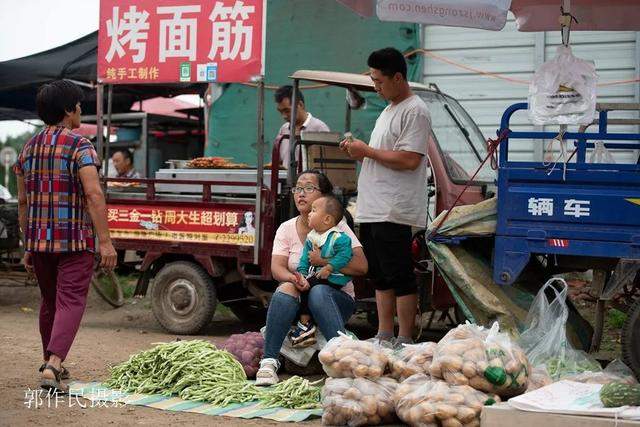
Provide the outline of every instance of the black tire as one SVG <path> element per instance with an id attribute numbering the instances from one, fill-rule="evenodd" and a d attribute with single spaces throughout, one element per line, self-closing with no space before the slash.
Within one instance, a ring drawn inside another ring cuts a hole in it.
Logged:
<path id="1" fill-rule="evenodd" d="M 324 374 L 323 368 L 318 358 L 318 354 L 316 353 L 309 362 L 309 364 L 305 367 L 300 366 L 289 360 L 285 358 L 284 363 L 284 368 L 285 372 L 292 375 L 305 376 L 320 375 Z"/>
<path id="2" fill-rule="evenodd" d="M 119 281 L 118 277 L 114 271 L 97 268 L 94 272 L 91 282 L 92 286 L 103 299 L 113 307 L 116 308 L 121 307 L 124 303 L 123 291 Z"/>
<path id="3" fill-rule="evenodd" d="M 209 324 L 213 317 L 217 304 L 216 290 L 212 279 L 202 267 L 194 263 L 185 261 L 177 261 L 165 265 L 156 275 L 151 292 L 152 311 L 155 317 L 162 327 L 173 334 L 185 335 L 196 334 Z"/>
<path id="4" fill-rule="evenodd" d="M 627 313 L 627 317 L 623 325 L 621 332 L 621 347 L 623 362 L 633 370 L 637 378 L 640 378 L 640 299 L 634 302 Z"/>

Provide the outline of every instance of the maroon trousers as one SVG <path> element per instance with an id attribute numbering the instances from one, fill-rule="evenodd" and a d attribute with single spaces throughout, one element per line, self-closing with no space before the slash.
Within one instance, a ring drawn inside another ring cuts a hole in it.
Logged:
<path id="1" fill-rule="evenodd" d="M 58 253 L 32 253 L 33 268 L 41 291 L 41 304 L 39 318 L 39 326 L 42 342 L 44 358 L 48 359 L 49 355 L 53 354 L 65 360 L 79 327 L 86 305 L 86 300 L 93 272 L 94 254 L 87 251 L 80 252 Z"/>

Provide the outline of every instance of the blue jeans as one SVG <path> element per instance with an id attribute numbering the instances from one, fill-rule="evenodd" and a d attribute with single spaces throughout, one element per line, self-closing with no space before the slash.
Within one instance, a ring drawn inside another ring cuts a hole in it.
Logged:
<path id="1" fill-rule="evenodd" d="M 341 290 L 334 289 L 326 285 L 316 285 L 310 289 L 308 302 L 311 314 L 323 335 L 328 340 L 337 336 L 339 331 L 345 332 L 345 325 L 355 310 L 355 302 L 352 297 Z M 277 358 L 285 338 L 298 314 L 300 303 L 299 299 L 283 292 L 277 290 L 272 296 L 267 313 L 264 352 L 263 358 Z"/>

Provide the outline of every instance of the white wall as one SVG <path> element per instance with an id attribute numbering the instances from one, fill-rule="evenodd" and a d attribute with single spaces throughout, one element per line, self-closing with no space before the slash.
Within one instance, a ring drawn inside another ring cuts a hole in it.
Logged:
<path id="1" fill-rule="evenodd" d="M 525 33 L 516 31 L 515 21 L 511 18 L 501 32 L 447 27 L 423 26 L 424 48 L 455 62 L 487 72 L 497 73 L 508 78 L 529 81 L 538 66 L 555 55 L 556 48 L 561 41 L 560 31 L 541 33 Z M 526 101 L 529 86 L 477 74 L 425 55 L 424 82 L 436 83 L 442 91 L 456 97 L 479 125 L 485 137 L 495 137 L 502 113 L 506 107 L 514 103 Z M 595 61 L 600 83 L 638 78 L 640 74 L 640 32 L 578 32 L 571 33 L 571 43 L 574 54 L 581 58 Z M 598 102 L 640 102 L 640 84 L 632 84 L 598 87 Z M 511 145 L 510 158 L 524 160 L 539 160 L 543 157 L 542 143 L 531 141 L 524 141 Z M 532 130 L 525 112 L 513 115 L 511 129 L 516 130 Z M 627 163 L 636 161 L 638 153 L 634 150 L 617 153 L 616 160 Z M 610 130 L 638 132 L 639 126 L 612 126 Z M 625 118 L 639 117 L 637 112 L 614 113 L 610 117 Z"/>

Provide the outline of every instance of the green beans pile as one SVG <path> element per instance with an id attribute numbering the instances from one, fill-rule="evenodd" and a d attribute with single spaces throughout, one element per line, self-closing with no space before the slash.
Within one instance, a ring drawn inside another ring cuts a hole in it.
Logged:
<path id="1" fill-rule="evenodd" d="M 291 378 L 267 389 L 260 389 L 248 381 L 242 366 L 229 352 L 217 349 L 213 344 L 202 340 L 191 340 L 166 343 L 158 343 L 152 348 L 130 356 L 128 360 L 111 368 L 109 379 L 103 383 L 107 387 L 133 393 L 161 394 L 166 396 L 177 395 L 184 399 L 205 402 L 220 406 L 224 406 L 234 403 L 242 403 L 260 400 L 265 408 L 280 407 L 295 409 L 312 409 L 320 407 L 320 387 L 315 385 L 321 381 L 312 382 L 297 376 Z"/>
<path id="2" fill-rule="evenodd" d="M 241 365 L 230 353 L 218 349 L 211 343 L 200 340 L 192 340 L 167 343 L 159 343 L 151 349 L 132 355 L 129 360 L 111 368 L 110 377 L 103 385 L 128 392 L 143 393 L 156 393 L 168 396 L 182 392 L 186 387 L 197 385 L 203 378 L 220 383 L 246 382 L 246 376 Z"/>
<path id="3" fill-rule="evenodd" d="M 180 397 L 186 400 L 191 400 L 207 402 L 217 406 L 226 406 L 232 403 L 243 403 L 258 400 L 261 396 L 261 391 L 254 385 L 246 381 L 230 382 L 221 382 L 214 380 L 205 379 L 202 381 L 186 388 L 179 393 Z"/>
<path id="4" fill-rule="evenodd" d="M 316 385 L 323 380 L 311 382 L 298 376 L 294 376 L 271 387 L 263 392 L 261 398 L 263 406 L 268 408 L 281 407 L 292 409 L 313 409 L 321 407 L 320 401 L 321 387 Z"/>

